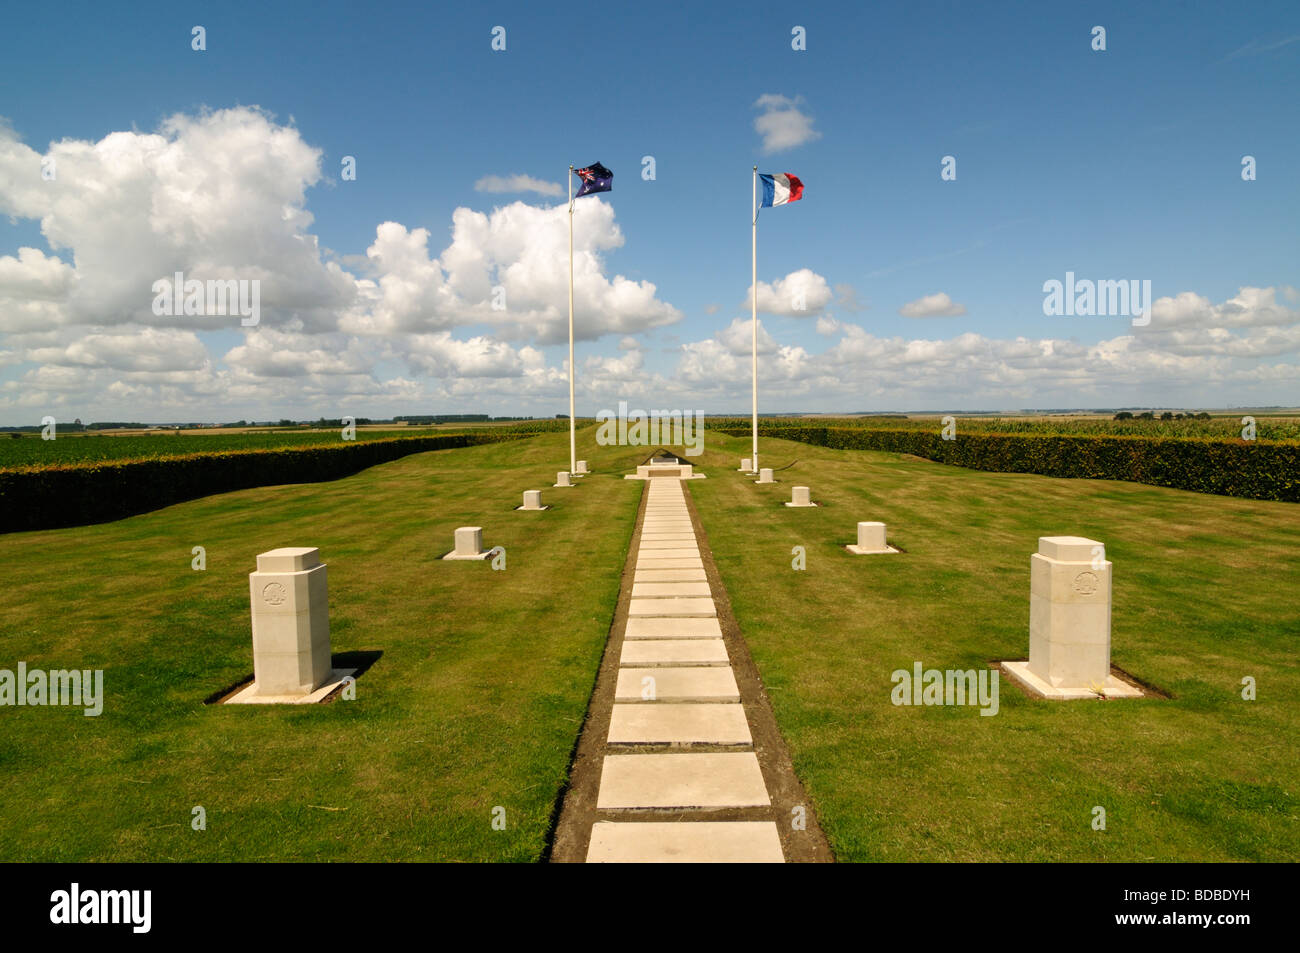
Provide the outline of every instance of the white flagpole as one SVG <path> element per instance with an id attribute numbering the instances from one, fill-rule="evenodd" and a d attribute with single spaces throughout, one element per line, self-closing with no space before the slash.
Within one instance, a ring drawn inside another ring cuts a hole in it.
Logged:
<path id="1" fill-rule="evenodd" d="M 574 203 L 572 185 L 572 176 L 574 167 L 570 164 L 568 177 L 569 195 L 569 313 L 569 394 L 570 416 L 570 447 L 571 451 L 570 470 L 571 476 L 576 470 L 575 404 L 574 393 L 574 352 L 573 307 L 573 221 Z"/>
<path id="2" fill-rule="evenodd" d="M 757 413 L 757 315 L 756 302 L 757 292 L 756 257 L 757 184 L 757 165 L 753 169 L 753 206 L 752 229 L 752 374 L 752 463 L 753 473 L 759 470 L 758 456 Z"/>

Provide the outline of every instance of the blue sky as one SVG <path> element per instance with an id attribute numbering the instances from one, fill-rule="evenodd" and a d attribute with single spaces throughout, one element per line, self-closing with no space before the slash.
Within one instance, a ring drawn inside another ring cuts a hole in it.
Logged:
<path id="1" fill-rule="evenodd" d="M 320 180 L 305 188 L 303 205 L 322 255 L 358 277 L 381 222 L 428 230 L 431 258 L 450 245 L 455 209 L 564 202 L 546 195 L 476 191 L 481 177 L 525 175 L 562 186 L 567 165 L 601 161 L 616 174 L 608 201 L 624 244 L 601 250 L 602 275 L 654 283 L 654 297 L 681 317 L 607 326 L 580 312 L 579 361 L 607 359 L 579 398 L 585 413 L 626 399 L 723 411 L 748 409 L 748 357 L 717 341 L 734 317 L 748 318 L 750 167 L 795 173 L 806 183 L 804 200 L 759 217 L 759 281 L 771 282 L 808 268 L 836 293 L 808 315 L 764 315 L 773 361 L 767 409 L 834 410 L 1299 403 L 1295 287 L 1300 285 L 1300 121 L 1300 6 L 1291 2 L 1231 4 L 605 4 L 597 14 L 533 3 L 484 5 L 174 4 L 33 8 L 0 39 L 1 110 L 17 142 L 43 156 L 61 139 L 97 143 L 113 132 L 155 133 L 168 117 L 251 106 L 319 152 Z M 365 415 L 476 410 L 544 415 L 565 410 L 562 347 L 466 314 L 365 337 L 345 374 L 304 364 L 300 386 L 256 388 L 266 368 L 227 354 L 249 334 L 236 326 L 193 329 L 209 356 L 203 385 L 187 390 L 189 363 L 136 365 L 76 347 L 77 333 L 103 341 L 93 317 L 51 318 L 58 333 L 0 322 L 0 424 L 33 422 L 47 404 L 61 418 L 111 408 L 134 419 L 213 419 L 231 416 L 338 415 L 341 400 Z M 1122 317 L 1044 316 L 1042 283 L 1070 272 L 1092 279 L 1150 279 L 1155 298 L 1196 297 L 1161 311 L 1146 335 Z M 443 352 L 413 368 L 406 335 L 440 332 L 538 350 L 548 370 L 475 377 Z M 0 256 L 30 245 L 80 270 L 80 248 L 48 244 L 40 200 L 3 199 L 20 191 L 0 171 Z M 794 147 L 767 152 L 754 124 L 763 94 L 785 97 L 816 134 Z M 343 347 L 340 328 L 320 324 L 274 346 L 327 353 Z M 942 292 L 964 314 L 904 318 L 902 306 Z M 114 336 L 147 327 L 149 294 L 142 295 L 142 316 L 111 320 Z M 1018 339 L 1070 343 L 1047 348 L 1063 365 L 1013 346 Z M 0 283 L 0 321 L 32 282 L 15 279 L 9 298 Z M 1134 335 L 1123 360 L 1088 349 Z M 849 324 L 858 330 L 839 356 L 819 361 Z M 267 313 L 263 328 L 289 327 L 289 307 Z M 357 180 L 339 180 L 342 156 L 356 156 Z M 207 50 L 189 48 L 193 24 L 206 27 Z M 942 156 L 956 158 L 956 181 L 940 180 Z M 1256 157 L 1257 180 L 1242 181 L 1242 156 Z M 807 50 L 791 50 L 793 26 L 806 28 Z M 1106 27 L 1106 51 L 1091 49 L 1093 26 Z M 490 49 L 495 25 L 506 28 L 506 51 Z M 655 157 L 656 179 L 640 177 L 645 155 Z M 81 369 L 77 384 L 43 367 Z"/>

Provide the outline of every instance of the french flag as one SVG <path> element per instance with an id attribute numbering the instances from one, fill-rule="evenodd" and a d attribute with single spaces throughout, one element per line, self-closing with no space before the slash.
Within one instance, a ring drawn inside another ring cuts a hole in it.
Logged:
<path id="1" fill-rule="evenodd" d="M 761 207 L 772 207 L 790 203 L 802 199 L 803 189 L 803 184 L 800 179 L 790 173 L 772 174 L 759 174 L 762 186 L 762 194 Z"/>

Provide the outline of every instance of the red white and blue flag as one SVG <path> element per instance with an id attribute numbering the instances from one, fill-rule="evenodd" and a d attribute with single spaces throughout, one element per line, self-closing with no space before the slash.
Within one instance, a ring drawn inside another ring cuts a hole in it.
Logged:
<path id="1" fill-rule="evenodd" d="M 763 174 L 759 173 L 762 189 L 762 195 L 760 207 L 772 207 L 790 203 L 802 199 L 803 189 L 803 184 L 800 179 L 790 173 L 770 174 Z"/>

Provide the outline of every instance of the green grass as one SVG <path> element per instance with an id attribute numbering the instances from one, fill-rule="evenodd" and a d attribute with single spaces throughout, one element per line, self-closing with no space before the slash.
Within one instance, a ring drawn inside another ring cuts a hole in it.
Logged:
<path id="1" fill-rule="evenodd" d="M 641 485 L 617 477 L 643 455 L 624 451 L 587 453 L 597 472 L 572 491 L 549 489 L 567 458 L 567 434 L 460 450 L 418 454 L 331 483 L 261 488 L 210 497 L 109 524 L 0 536 L 0 577 L 6 580 L 5 608 L 0 617 L 0 668 L 104 668 L 107 700 L 99 718 L 66 708 L 0 708 L 0 858 L 7 860 L 534 860 L 539 858 L 607 636 Z M 333 650 L 383 652 L 356 684 L 357 699 L 310 707 L 204 706 L 203 698 L 252 672 L 247 577 L 257 552 L 284 545 L 316 545 L 328 565 Z M 507 547 L 507 571 L 492 571 L 487 563 L 441 562 L 459 525 L 483 525 L 487 544 Z M 514 513 L 523 489 L 544 488 L 545 513 Z M 191 570 L 191 548 L 206 547 L 207 571 Z M 194 805 L 207 811 L 207 831 L 189 828 Z M 492 830 L 491 811 L 506 807 L 507 830 Z"/>
<path id="2" fill-rule="evenodd" d="M 98 719 L 64 708 L 0 708 L 0 860 L 534 860 L 540 857 L 607 634 L 642 484 L 620 478 L 647 454 L 646 448 L 596 448 L 587 428 L 579 447 L 597 473 L 569 492 L 549 488 L 567 458 L 566 434 L 411 456 L 332 483 L 262 488 L 210 497 L 109 524 L 0 536 L 0 575 L 8 584 L 0 625 L 0 668 L 104 668 L 107 702 Z M 734 608 L 803 781 L 840 860 L 1292 860 L 1300 851 L 1296 811 L 1300 678 L 1295 668 L 1300 507 L 1127 484 L 969 471 L 890 454 L 833 450 L 763 438 L 764 466 L 800 462 L 767 488 L 734 471 L 749 442 L 710 432 L 700 465 L 710 478 L 689 483 Z M 1055 703 L 1030 700 L 1004 679 L 998 716 L 980 717 L 976 708 L 893 707 L 889 674 L 897 668 L 971 668 L 1027 654 L 1029 559 L 1039 535 L 1080 534 L 1103 540 L 1115 565 L 1113 661 L 1173 695 L 1167 700 Z M 333 650 L 384 653 L 357 683 L 357 700 L 294 709 L 203 705 L 201 700 L 252 671 L 246 578 L 257 552 L 283 545 L 318 545 L 329 568 Z M 506 545 L 508 570 L 439 561 L 458 525 L 484 525 L 486 543 Z M 905 555 L 853 558 L 843 551 L 860 519 L 883 519 Z M 554 510 L 528 515 L 511 510 L 525 489 L 541 488 Z M 810 484 L 820 509 L 783 507 L 792 483 Z M 207 809 L 208 831 L 189 829 L 192 806 Z M 207 547 L 207 572 L 189 568 L 194 545 Z M 1240 680 L 1256 677 L 1259 700 L 1241 701 Z M 791 570 L 792 546 L 807 547 L 808 570 Z M 1107 808 L 1108 830 L 1091 830 L 1093 806 Z M 506 807 L 508 830 L 491 830 L 491 809 Z"/>
<path id="3" fill-rule="evenodd" d="M 1295 664 L 1300 615 L 1294 593 L 1300 554 L 1300 508 L 1292 504 L 1231 499 L 1132 484 L 977 472 L 889 454 L 830 450 L 773 439 L 760 442 L 765 467 L 799 462 L 766 488 L 734 470 L 750 441 L 711 435 L 702 465 L 712 478 L 690 484 L 737 618 L 772 699 L 779 726 L 838 858 L 845 860 L 1010 861 L 1293 860 L 1300 852 L 1297 804 L 1300 679 Z M 970 669 L 1028 654 L 1029 559 L 1039 536 L 1071 534 L 1098 538 L 1114 564 L 1113 662 L 1173 695 L 1172 699 L 1057 703 L 1029 699 L 1003 678 L 999 714 L 982 718 L 976 708 L 894 707 L 890 672 L 902 668 Z M 857 520 L 881 519 L 905 554 L 854 558 L 840 547 L 854 540 Z M 821 508 L 804 510 L 782 507 L 792 484 L 809 485 Z M 1259 700 L 1241 700 L 1241 678 L 1256 677 Z M 1090 829 L 1095 805 L 1107 808 L 1107 831 Z M 790 568 L 795 545 L 807 547 L 807 570 Z"/>

